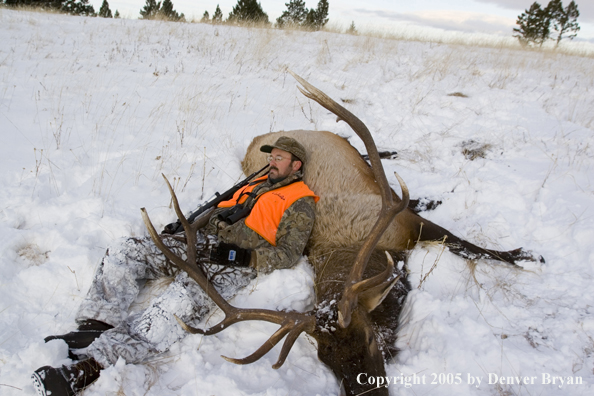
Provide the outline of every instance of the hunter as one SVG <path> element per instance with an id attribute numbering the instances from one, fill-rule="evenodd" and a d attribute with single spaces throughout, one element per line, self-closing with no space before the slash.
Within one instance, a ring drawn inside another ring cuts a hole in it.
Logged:
<path id="1" fill-rule="evenodd" d="M 168 350 L 171 345 L 185 336 L 185 332 L 176 321 L 174 314 L 186 323 L 195 325 L 212 309 L 212 303 L 197 283 L 173 265 L 148 237 L 124 238 L 108 249 L 94 276 L 92 284 L 76 315 L 77 330 L 66 334 L 46 337 L 45 342 L 59 338 L 67 343 L 73 364 L 55 368 L 46 365 L 36 370 L 31 377 L 40 396 L 75 396 L 99 378 L 101 370 L 115 363 L 121 357 L 128 363 L 134 364 Z M 236 192 L 230 200 L 221 202 L 211 215 L 207 226 L 198 232 L 198 263 L 224 298 L 231 298 L 260 272 L 268 273 L 276 269 L 290 268 L 300 259 L 314 224 L 316 196 L 302 180 L 303 168 L 307 162 L 307 152 L 300 143 L 290 137 L 281 137 L 272 145 L 264 145 L 259 150 L 268 154 L 269 170 L 268 175 L 256 179 Z M 130 314 L 128 310 L 138 295 L 144 281 L 157 279 L 163 277 L 173 277 L 173 281 L 160 296 L 152 300 L 144 311 Z M 186 249 L 183 234 L 168 235 L 167 230 L 176 229 L 167 226 L 162 236 L 163 242 L 175 253 L 182 256 Z"/>

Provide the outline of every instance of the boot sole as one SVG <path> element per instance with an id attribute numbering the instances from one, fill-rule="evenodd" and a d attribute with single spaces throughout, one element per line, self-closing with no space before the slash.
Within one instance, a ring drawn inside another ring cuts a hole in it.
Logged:
<path id="1" fill-rule="evenodd" d="M 48 396 L 46 392 L 45 387 L 43 384 L 42 378 L 40 377 L 38 373 L 34 372 L 31 377 L 33 381 L 35 390 L 36 390 L 38 396 Z"/>

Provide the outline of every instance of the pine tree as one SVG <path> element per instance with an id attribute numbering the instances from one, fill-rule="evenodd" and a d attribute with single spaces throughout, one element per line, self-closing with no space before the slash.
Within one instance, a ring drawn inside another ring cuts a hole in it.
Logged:
<path id="1" fill-rule="evenodd" d="M 328 18 L 329 5 L 328 0 L 320 0 L 318 3 L 317 9 L 310 9 L 306 18 L 304 25 L 308 27 L 313 30 L 318 30 L 322 29 L 329 19 Z"/>
<path id="2" fill-rule="evenodd" d="M 551 17 L 547 9 L 543 10 L 538 2 L 534 2 L 529 9 L 525 10 L 525 12 L 518 16 L 516 23 L 519 27 L 513 29 L 516 33 L 513 37 L 517 37 L 522 45 L 529 45 L 531 42 L 541 46 L 549 38 L 550 30 Z"/>
<path id="3" fill-rule="evenodd" d="M 171 0 L 164 0 L 158 14 L 161 18 L 167 20 L 172 21 L 176 21 L 185 20 L 185 17 L 183 13 L 181 15 L 173 9 L 173 4 Z"/>
<path id="4" fill-rule="evenodd" d="M 116 9 L 114 16 L 114 19 L 118 19 L 120 18 L 120 14 L 118 10 Z"/>
<path id="5" fill-rule="evenodd" d="M 214 14 L 213 15 L 212 22 L 216 24 L 224 22 L 223 21 L 223 15 L 221 10 L 219 6 L 219 4 L 218 3 Z"/>
<path id="6" fill-rule="evenodd" d="M 154 19 L 157 15 L 161 7 L 161 2 L 158 2 L 158 3 L 154 0 L 146 0 L 146 3 L 141 11 L 140 10 L 141 19 Z"/>
<path id="7" fill-rule="evenodd" d="M 282 13 L 282 14 L 276 21 L 278 27 L 281 28 L 285 27 L 286 25 L 291 26 L 301 26 L 307 17 L 308 11 L 305 7 L 305 2 L 302 0 L 292 0 L 288 3 L 285 3 L 287 10 Z"/>
<path id="8" fill-rule="evenodd" d="M 261 4 L 256 1 L 258 0 L 238 0 L 236 5 L 233 9 L 228 18 L 227 21 L 232 22 L 236 22 L 269 23 L 268 15 L 262 10 Z"/>
<path id="9" fill-rule="evenodd" d="M 40 9 L 61 11 L 63 4 L 64 0 L 6 0 L 2 2 L 7 6 L 13 7 L 26 6 L 30 6 L 35 7 Z"/>
<path id="10" fill-rule="evenodd" d="M 105 18 L 113 18 L 112 13 L 109 7 L 107 0 L 103 0 L 103 2 L 101 6 L 99 11 L 98 16 Z"/>
<path id="11" fill-rule="evenodd" d="M 550 14 L 553 24 L 553 28 L 557 33 L 556 46 L 558 46 L 564 35 L 570 33 L 565 38 L 573 39 L 577 34 L 580 29 L 577 20 L 580 14 L 575 1 L 573 1 L 565 8 L 563 8 L 562 0 L 553 0 L 547 5 L 546 9 Z"/>
<path id="12" fill-rule="evenodd" d="M 346 33 L 350 34 L 357 35 L 358 33 L 357 29 L 356 29 L 354 21 L 352 21 L 351 25 L 349 27 L 346 32 Z"/>
<path id="13" fill-rule="evenodd" d="M 202 18 L 200 22 L 204 23 L 208 23 L 210 20 L 210 16 L 208 12 L 209 11 L 205 11 Z"/>
<path id="14" fill-rule="evenodd" d="M 96 14 L 93 6 L 89 4 L 89 0 L 66 0 L 63 4 L 61 10 L 64 13 L 72 15 L 87 16 L 96 16 Z"/>

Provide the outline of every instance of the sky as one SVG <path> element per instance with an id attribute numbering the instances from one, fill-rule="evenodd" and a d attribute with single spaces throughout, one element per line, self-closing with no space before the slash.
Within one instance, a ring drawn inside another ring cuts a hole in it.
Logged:
<path id="1" fill-rule="evenodd" d="M 409 0 L 372 0 L 364 2 L 353 0 L 330 0 L 329 16 L 330 22 L 339 24 L 346 28 L 353 20 L 359 29 L 401 28 L 405 25 L 414 25 L 452 31 L 495 34 L 505 36 L 512 35 L 517 17 L 532 4 L 534 0 L 420 0 L 413 2 Z M 237 0 L 173 0 L 174 7 L 179 12 L 189 16 L 201 17 L 206 9 L 212 17 L 218 3 L 225 17 L 229 14 Z M 580 15 L 578 19 L 581 29 L 576 39 L 586 40 L 594 42 L 594 0 L 577 0 Z M 113 0 L 108 2 L 113 12 L 118 9 L 123 16 L 134 18 L 139 17 L 139 11 L 145 4 L 144 0 Z M 268 15 L 272 22 L 286 10 L 285 0 L 260 0 L 263 9 Z M 314 9 L 317 5 L 317 1 L 306 0 L 306 7 Z M 98 11 L 103 0 L 90 0 Z M 544 5 L 548 2 L 540 1 Z M 569 4 L 568 0 L 564 4 Z"/>

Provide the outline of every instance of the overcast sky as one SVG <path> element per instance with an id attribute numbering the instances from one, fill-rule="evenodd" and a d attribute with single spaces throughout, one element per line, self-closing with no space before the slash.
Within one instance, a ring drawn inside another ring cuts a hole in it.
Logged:
<path id="1" fill-rule="evenodd" d="M 346 28 L 353 20 L 358 28 L 400 26 L 408 24 L 454 31 L 489 33 L 503 35 L 512 35 L 517 16 L 532 4 L 534 0 L 373 0 L 363 1 L 357 0 L 329 0 L 329 14 L 330 22 L 339 23 Z M 211 16 L 219 3 L 225 19 L 238 0 L 172 0 L 176 10 L 188 16 L 201 17 L 206 9 Z M 581 15 L 578 19 L 581 29 L 576 38 L 594 42 L 594 0 L 576 0 Z M 108 0 L 112 11 L 119 10 L 122 15 L 131 18 L 138 18 L 140 9 L 145 5 L 145 0 Z M 290 0 L 259 0 L 272 23 L 286 8 L 285 3 Z M 306 7 L 315 9 L 318 0 L 306 0 Z M 103 0 L 89 0 L 98 11 Z M 548 0 L 541 0 L 541 5 L 546 5 Z M 565 0 L 564 5 L 569 4 L 570 0 Z"/>

